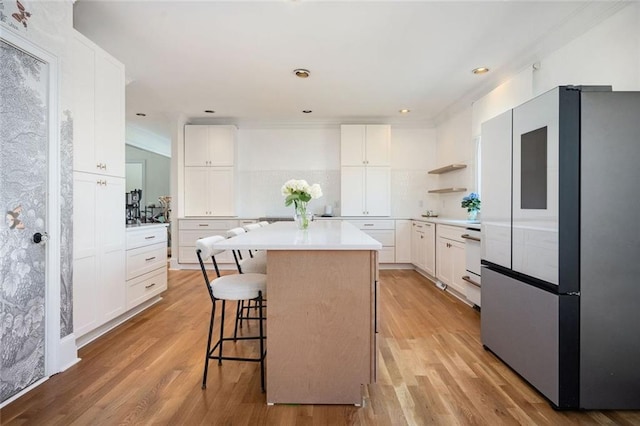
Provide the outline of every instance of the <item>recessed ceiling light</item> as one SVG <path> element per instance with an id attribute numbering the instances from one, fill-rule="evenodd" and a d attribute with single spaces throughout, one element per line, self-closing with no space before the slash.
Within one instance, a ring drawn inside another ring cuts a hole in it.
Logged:
<path id="1" fill-rule="evenodd" d="M 303 110 L 302 112 L 306 114 L 312 113 L 312 110 Z"/>
<path id="2" fill-rule="evenodd" d="M 479 67 L 472 70 L 472 73 L 477 74 L 482 74 L 487 73 L 489 72 L 489 68 L 485 67 Z"/>
<path id="3" fill-rule="evenodd" d="M 205 114 L 206 113 L 212 114 L 216 112 L 213 110 L 204 110 Z"/>
<path id="4" fill-rule="evenodd" d="M 310 71 L 306 69 L 295 69 L 293 72 L 297 77 L 302 78 L 308 78 L 310 75 Z"/>
<path id="5" fill-rule="evenodd" d="M 136 115 L 142 117 L 146 117 L 146 114 L 144 113 L 136 113 Z"/>
<path id="6" fill-rule="evenodd" d="M 409 112 L 411 111 L 408 109 L 402 109 L 398 111 L 402 114 L 410 113 Z"/>

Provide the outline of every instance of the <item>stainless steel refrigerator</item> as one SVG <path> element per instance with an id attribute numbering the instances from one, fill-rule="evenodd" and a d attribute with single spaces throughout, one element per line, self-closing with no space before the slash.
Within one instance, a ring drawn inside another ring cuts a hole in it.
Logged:
<path id="1" fill-rule="evenodd" d="M 640 409 L 640 224 L 640 92 L 615 92 L 609 87 L 560 86 L 484 123 L 481 136 L 482 152 L 482 343 L 545 396 L 556 408 L 613 409 Z"/>

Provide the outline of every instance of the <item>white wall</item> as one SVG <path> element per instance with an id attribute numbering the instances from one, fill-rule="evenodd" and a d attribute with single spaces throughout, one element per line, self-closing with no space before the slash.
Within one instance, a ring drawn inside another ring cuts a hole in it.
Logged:
<path id="1" fill-rule="evenodd" d="M 462 197 L 475 190 L 475 167 L 474 144 L 471 132 L 471 122 L 472 112 L 470 107 L 465 109 L 437 127 L 437 163 L 433 169 L 456 163 L 466 164 L 467 168 L 435 176 L 435 183 L 427 189 L 435 189 L 455 187 L 462 187 L 467 188 L 466 192 L 458 192 L 435 195 L 436 201 L 434 210 L 442 217 L 464 219 L 466 215 L 466 211 L 460 207 Z"/>
<path id="2" fill-rule="evenodd" d="M 428 175 L 427 171 L 436 167 L 437 162 L 436 153 L 436 133 L 435 128 L 407 128 L 392 126 L 391 132 L 392 143 L 391 154 L 392 158 L 391 165 L 391 215 L 400 218 L 416 217 L 428 210 L 436 210 L 437 197 L 427 193 L 427 189 L 434 180 L 433 175 Z"/>
<path id="3" fill-rule="evenodd" d="M 131 123 L 126 123 L 126 132 L 125 136 L 126 144 L 147 151 L 167 157 L 171 157 L 171 140 L 139 127 Z"/>
<path id="4" fill-rule="evenodd" d="M 292 208 L 284 206 L 284 200 L 280 192 L 281 185 L 290 178 L 305 179 L 310 183 L 319 183 L 323 190 L 323 197 L 310 203 L 310 209 L 317 214 L 322 214 L 325 205 L 332 205 L 335 214 L 340 214 L 340 126 L 300 126 L 275 128 L 240 128 L 238 132 L 238 154 L 237 158 L 238 188 L 238 217 L 292 216 Z M 406 217 L 418 215 L 425 209 L 428 199 L 425 189 L 427 180 L 426 171 L 435 161 L 435 130 L 426 128 L 404 128 L 393 126 L 392 131 L 392 215 Z"/>
<path id="5" fill-rule="evenodd" d="M 596 27 L 540 61 L 540 69 L 534 72 L 533 83 L 533 93 L 537 95 L 560 85 L 612 85 L 614 90 L 623 91 L 640 90 L 640 3 L 634 2 Z"/>
<path id="6" fill-rule="evenodd" d="M 614 90 L 640 90 L 640 3 L 632 3 L 579 37 L 540 60 L 538 69 L 534 71 L 532 66 L 523 70 L 475 102 L 472 107 L 466 109 L 437 126 L 437 150 L 438 166 L 460 161 L 473 166 L 475 162 L 475 145 L 472 140 L 480 133 L 480 126 L 482 122 L 535 96 L 560 85 L 612 85 Z M 476 189 L 474 167 L 468 167 L 465 171 L 440 176 L 439 187 L 458 185 L 467 187 L 470 191 Z M 440 211 L 445 217 L 464 218 L 467 212 L 459 206 L 464 193 L 440 195 Z"/>

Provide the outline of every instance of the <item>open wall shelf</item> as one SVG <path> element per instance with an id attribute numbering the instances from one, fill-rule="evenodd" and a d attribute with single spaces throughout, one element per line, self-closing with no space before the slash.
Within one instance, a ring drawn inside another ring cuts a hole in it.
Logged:
<path id="1" fill-rule="evenodd" d="M 429 189 L 428 193 L 438 193 L 438 194 L 442 193 L 446 193 L 463 192 L 467 191 L 467 188 L 461 187 L 453 187 L 451 188 L 446 188 L 430 190 Z"/>
<path id="2" fill-rule="evenodd" d="M 465 164 L 451 164 L 446 166 L 432 170 L 428 171 L 428 174 L 441 174 L 445 173 L 466 168 L 468 166 Z"/>

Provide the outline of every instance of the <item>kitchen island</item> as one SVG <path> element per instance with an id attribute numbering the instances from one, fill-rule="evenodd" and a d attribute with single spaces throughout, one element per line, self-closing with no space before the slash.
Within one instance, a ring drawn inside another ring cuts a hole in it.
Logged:
<path id="1" fill-rule="evenodd" d="M 298 230 L 293 222 L 279 222 L 218 243 L 216 249 L 252 249 L 267 250 L 267 334 L 266 397 L 267 403 L 333 404 L 348 404 L 361 405 L 363 400 L 363 385 L 375 382 L 376 366 L 376 305 L 378 272 L 377 251 L 381 248 L 381 244 L 349 223 L 342 221 L 317 221 L 311 223 L 308 230 Z"/>

